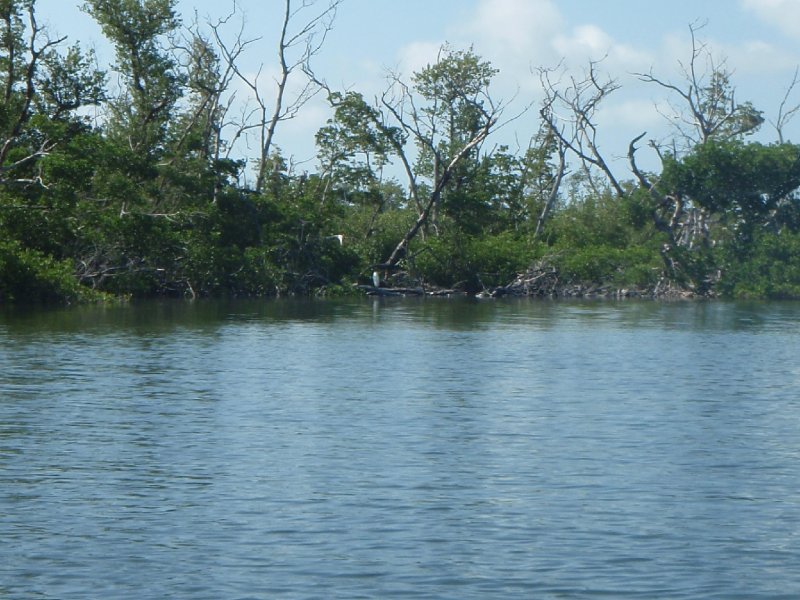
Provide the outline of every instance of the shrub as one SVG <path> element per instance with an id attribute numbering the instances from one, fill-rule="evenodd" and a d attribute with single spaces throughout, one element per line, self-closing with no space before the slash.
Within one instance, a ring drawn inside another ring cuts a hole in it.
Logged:
<path id="1" fill-rule="evenodd" d="M 528 266 L 532 259 L 531 250 L 527 241 L 510 232 L 480 237 L 473 237 L 458 233 L 429 238 L 423 249 L 416 249 L 417 257 L 414 263 L 415 270 L 420 277 L 428 283 L 440 286 L 453 286 L 459 284 L 469 291 L 477 291 L 487 287 L 507 284 L 520 272 Z"/>
<path id="2" fill-rule="evenodd" d="M 645 247 L 616 248 L 603 245 L 589 246 L 561 252 L 553 261 L 566 280 L 589 283 L 610 283 L 616 285 L 632 285 L 645 287 L 655 282 L 661 273 L 662 263 L 658 253 Z"/>
<path id="3" fill-rule="evenodd" d="M 0 303 L 69 303 L 77 301 L 100 300 L 102 295 L 80 285 L 74 276 L 72 266 L 68 260 L 58 261 L 38 251 L 25 248 L 15 240 L 0 241 Z"/>
<path id="4" fill-rule="evenodd" d="M 800 298 L 800 233 L 793 233 L 786 231 L 779 233 L 762 231 L 756 234 L 746 256 L 727 249 L 722 251 L 725 267 L 719 286 L 720 291 L 724 296 L 738 298 L 764 298 L 773 299 Z"/>

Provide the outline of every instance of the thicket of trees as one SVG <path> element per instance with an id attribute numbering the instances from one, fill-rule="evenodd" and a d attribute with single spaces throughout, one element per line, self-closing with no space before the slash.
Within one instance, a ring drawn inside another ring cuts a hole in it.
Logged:
<path id="1" fill-rule="evenodd" d="M 91 300 L 110 296 L 184 296 L 343 293 L 369 281 L 376 268 L 397 285 L 428 285 L 476 291 L 506 284 L 533 265 L 546 265 L 562 283 L 737 297 L 800 297 L 800 147 L 783 141 L 783 128 L 798 110 L 785 101 L 774 123 L 777 143 L 766 145 L 747 140 L 766 121 L 753 105 L 736 101 L 730 73 L 693 34 L 684 80 L 675 83 L 648 72 L 638 76 L 665 91 L 680 118 L 670 144 L 649 143 L 662 159 L 660 173 L 644 172 L 636 162 L 644 135 L 630 142 L 628 180 L 612 172 L 597 142 L 596 111 L 619 84 L 602 76 L 600 63 L 590 63 L 580 77 L 542 68 L 541 127 L 522 153 L 486 142 L 496 128 L 515 117 L 490 94 L 497 70 L 472 49 L 443 47 L 436 61 L 407 79 L 392 75 L 378 98 L 330 89 L 312 68 L 341 0 L 284 1 L 276 62 L 279 74 L 275 97 L 264 98 L 258 79 L 241 71 L 238 62 L 254 40 L 222 33 L 235 14 L 205 25 L 182 23 L 173 0 L 87 0 L 85 6 L 116 50 L 112 73 L 99 71 L 92 52 L 52 36 L 37 23 L 35 0 L 0 0 L 0 303 Z M 282 122 L 293 117 L 316 92 L 327 96 L 334 115 L 317 134 L 317 171 L 297 173 L 274 144 Z M 241 160 L 233 149 L 244 136 L 255 140 L 255 155 Z M 235 86 L 251 90 L 249 109 L 235 111 Z M 385 175 L 391 163 L 405 174 L 401 180 Z"/>

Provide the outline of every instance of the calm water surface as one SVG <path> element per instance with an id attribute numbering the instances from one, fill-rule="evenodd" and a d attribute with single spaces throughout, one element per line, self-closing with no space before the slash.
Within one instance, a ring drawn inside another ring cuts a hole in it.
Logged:
<path id="1" fill-rule="evenodd" d="M 800 304 L 459 302 L 427 301 L 171 303 L 0 314 L 0 598 L 203 598 L 709 598 L 732 599 L 800 598 Z"/>

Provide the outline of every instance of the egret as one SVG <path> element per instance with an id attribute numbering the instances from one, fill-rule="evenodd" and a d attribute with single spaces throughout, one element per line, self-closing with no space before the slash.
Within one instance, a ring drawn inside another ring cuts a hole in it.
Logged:
<path id="1" fill-rule="evenodd" d="M 337 234 L 335 235 L 328 236 L 324 239 L 337 239 L 341 247 L 343 245 L 343 241 L 344 235 L 342 234 Z"/>
<path id="2" fill-rule="evenodd" d="M 372 278 L 373 284 L 376 288 L 380 286 L 380 277 L 378 271 L 373 271 Z"/>

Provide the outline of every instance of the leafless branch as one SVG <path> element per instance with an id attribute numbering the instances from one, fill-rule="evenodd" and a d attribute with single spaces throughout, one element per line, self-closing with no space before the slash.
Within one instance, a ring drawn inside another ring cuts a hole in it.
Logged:
<path id="1" fill-rule="evenodd" d="M 763 121 L 759 113 L 747 104 L 740 106 L 735 100 L 735 90 L 730 82 L 732 73 L 728 70 L 725 59 L 717 60 L 709 46 L 697 38 L 697 33 L 705 24 L 691 23 L 689 27 L 691 42 L 691 51 L 688 63 L 678 62 L 684 79 L 679 85 L 655 75 L 652 70 L 646 73 L 633 73 L 643 82 L 657 85 L 680 98 L 679 106 L 670 105 L 674 115 L 663 115 L 671 123 L 686 149 L 705 143 L 712 138 L 722 136 L 728 137 L 747 133 L 758 127 Z M 750 110 L 741 112 L 742 106 L 748 106 Z"/>
<path id="2" fill-rule="evenodd" d="M 277 128 L 281 122 L 296 118 L 302 109 L 321 89 L 310 65 L 312 59 L 320 52 L 333 24 L 341 0 L 325 0 L 326 5 L 302 21 L 303 17 L 318 4 L 316 0 L 284 0 L 284 7 L 277 47 L 278 73 L 274 80 L 274 95 L 271 102 L 263 93 L 261 78 L 264 68 L 263 62 L 254 75 L 244 74 L 239 65 L 240 56 L 259 38 L 244 39 L 244 22 L 231 43 L 226 42 L 222 33 L 222 27 L 228 24 L 239 9 L 234 4 L 234 12 L 224 19 L 211 26 L 215 41 L 226 69 L 225 75 L 239 80 L 249 91 L 251 104 L 244 108 L 238 121 L 228 121 L 226 125 L 235 128 L 228 147 L 228 156 L 232 147 L 249 132 L 255 132 L 258 140 L 258 165 L 255 187 L 256 191 L 262 191 L 266 182 Z M 289 81 L 298 70 L 306 74 L 306 80 L 291 98 L 287 97 Z M 229 109 L 232 103 L 232 98 L 225 107 Z"/>
<path id="3" fill-rule="evenodd" d="M 35 183 L 44 185 L 40 176 L 32 177 L 6 176 L 21 167 L 25 166 L 48 154 L 55 145 L 46 138 L 36 150 L 32 150 L 25 156 L 7 164 L 11 150 L 20 146 L 23 132 L 31 117 L 31 110 L 36 94 L 36 75 L 39 64 L 45 54 L 52 48 L 62 43 L 67 36 L 51 40 L 37 23 L 34 3 L 29 3 L 28 8 L 28 22 L 27 57 L 25 61 L 24 73 L 20 75 L 16 71 L 16 47 L 13 31 L 14 26 L 12 11 L 7 12 L 2 24 L 5 46 L 3 50 L 7 53 L 4 96 L 6 106 L 13 106 L 12 97 L 18 93 L 15 86 L 21 83 L 24 87 L 22 101 L 17 109 L 9 114 L 11 125 L 0 147 L 0 183 L 6 185 L 23 183 L 28 184 Z"/>
<path id="4" fill-rule="evenodd" d="M 538 72 L 546 96 L 540 110 L 540 115 L 551 131 L 564 146 L 577 157 L 589 176 L 590 184 L 593 180 L 591 172 L 593 168 L 600 169 L 618 196 L 624 196 L 624 191 L 600 150 L 595 116 L 599 106 L 605 98 L 621 86 L 613 79 L 601 81 L 597 71 L 600 61 L 590 61 L 588 68 L 581 78 L 569 77 L 569 82 L 565 85 L 552 79 L 552 73 L 564 71 L 541 68 Z"/>
<path id="5" fill-rule="evenodd" d="M 395 248 L 385 264 L 390 267 L 396 265 L 405 253 L 409 243 L 417 234 L 427 221 L 431 211 L 438 202 L 444 188 L 451 178 L 455 168 L 471 150 L 481 144 L 488 136 L 496 122 L 496 117 L 485 122 L 481 130 L 454 155 L 439 175 L 424 209 L 415 222 Z"/>
<path id="6" fill-rule="evenodd" d="M 790 107 L 788 106 L 789 100 L 794 90 L 798 85 L 800 73 L 800 67 L 797 67 L 794 72 L 792 80 L 786 90 L 782 100 L 779 106 L 778 112 L 775 121 L 770 120 L 770 122 L 776 130 L 779 143 L 784 144 L 784 129 L 789 122 L 795 117 L 800 109 L 800 103 L 795 104 Z"/>

